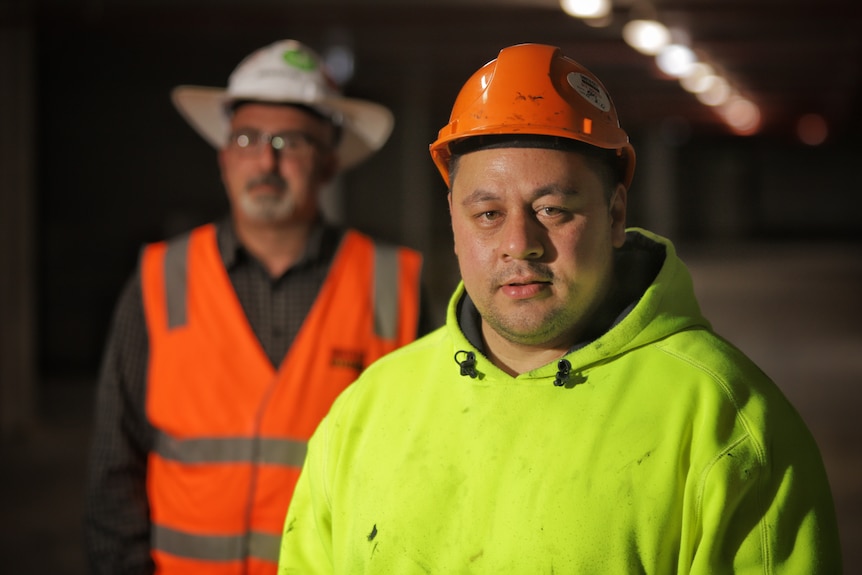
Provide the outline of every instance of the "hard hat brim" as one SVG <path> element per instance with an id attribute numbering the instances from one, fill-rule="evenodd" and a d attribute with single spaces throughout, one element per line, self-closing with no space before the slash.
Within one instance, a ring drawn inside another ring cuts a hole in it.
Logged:
<path id="1" fill-rule="evenodd" d="M 227 90 L 223 88 L 188 85 L 180 85 L 171 91 L 172 103 L 187 122 L 208 142 L 219 150 L 226 145 L 230 129 L 228 104 L 239 99 L 279 104 L 299 104 L 325 110 L 339 118 L 343 132 L 336 151 L 339 159 L 339 169 L 345 170 L 356 166 L 381 148 L 387 141 L 394 126 L 394 116 L 385 106 L 369 101 L 351 98 L 331 97 L 314 102 L 291 100 L 276 100 L 251 96 L 228 95 Z"/>

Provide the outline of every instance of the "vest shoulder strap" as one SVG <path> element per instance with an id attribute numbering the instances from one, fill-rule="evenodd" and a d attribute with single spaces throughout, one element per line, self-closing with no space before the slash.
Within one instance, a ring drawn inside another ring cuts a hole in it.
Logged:
<path id="1" fill-rule="evenodd" d="M 374 240 L 374 328 L 376 336 L 386 339 L 396 339 L 398 327 L 398 305 L 399 291 L 398 246 Z"/>

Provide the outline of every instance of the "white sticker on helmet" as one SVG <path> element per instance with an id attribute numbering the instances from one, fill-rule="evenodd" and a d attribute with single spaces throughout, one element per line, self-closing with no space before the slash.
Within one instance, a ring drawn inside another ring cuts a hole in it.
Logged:
<path id="1" fill-rule="evenodd" d="M 599 84 L 591 78 L 581 73 L 571 72 L 567 75 L 567 80 L 571 87 L 577 92 L 586 100 L 596 107 L 604 112 L 608 112 L 611 108 L 610 100 L 608 96 Z"/>

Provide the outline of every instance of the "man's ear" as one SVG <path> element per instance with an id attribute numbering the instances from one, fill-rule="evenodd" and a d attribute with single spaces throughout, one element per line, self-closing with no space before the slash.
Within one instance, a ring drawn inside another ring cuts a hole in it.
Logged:
<path id="1" fill-rule="evenodd" d="M 626 225 L 627 196 L 627 189 L 622 183 L 618 183 L 611 199 L 609 207 L 609 211 L 611 220 L 611 226 L 612 242 L 614 247 L 618 248 L 622 247 L 625 241 Z"/>
<path id="2" fill-rule="evenodd" d="M 334 178 L 338 171 L 339 163 L 338 157 L 334 153 L 330 153 L 320 161 L 318 168 L 318 174 L 320 179 L 325 183 L 331 182 Z"/>

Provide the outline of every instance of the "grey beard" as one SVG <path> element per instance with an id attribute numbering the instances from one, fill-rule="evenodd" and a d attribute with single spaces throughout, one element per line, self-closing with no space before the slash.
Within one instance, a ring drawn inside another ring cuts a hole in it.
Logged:
<path id="1" fill-rule="evenodd" d="M 240 207 L 248 218 L 258 221 L 267 222 L 277 221 L 289 217 L 295 211 L 295 201 L 293 195 L 289 193 L 287 182 L 276 173 L 266 173 L 246 183 L 246 192 L 260 185 L 272 186 L 277 189 L 279 193 L 275 195 L 258 195 L 244 194 L 240 200 Z"/>
<path id="2" fill-rule="evenodd" d="M 267 222 L 282 220 L 292 215 L 295 210 L 296 204 L 293 195 L 285 192 L 274 196 L 268 195 L 251 196 L 253 195 L 243 195 L 240 200 L 240 207 L 248 218 L 258 221 Z"/>

